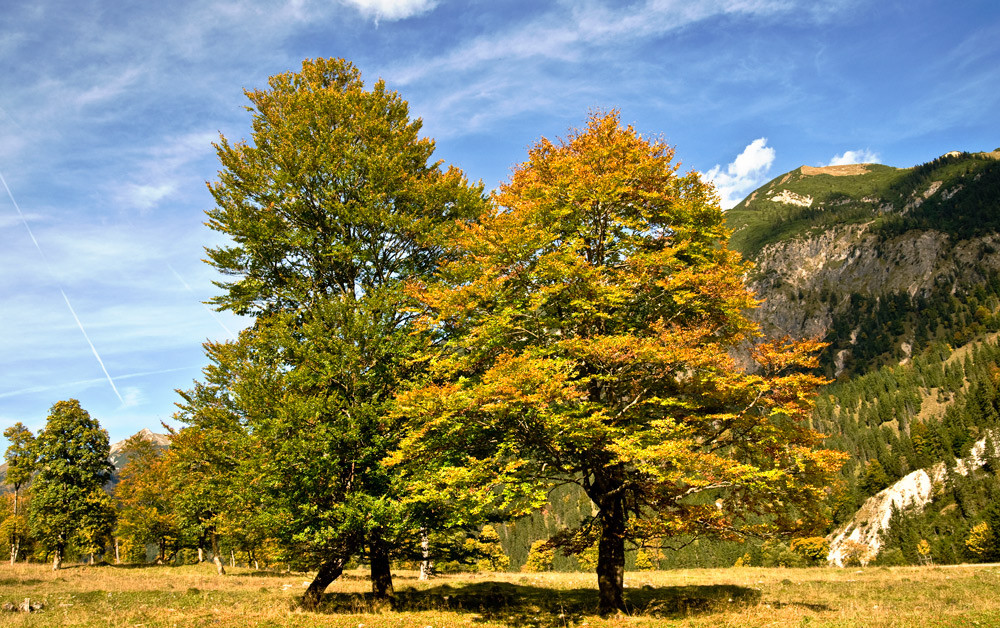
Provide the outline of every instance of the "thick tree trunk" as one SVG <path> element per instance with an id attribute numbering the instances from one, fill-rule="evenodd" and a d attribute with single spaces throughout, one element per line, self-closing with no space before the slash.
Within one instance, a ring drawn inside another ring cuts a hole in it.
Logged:
<path id="1" fill-rule="evenodd" d="M 198 547 L 198 563 L 200 564 L 205 561 L 204 560 L 204 549 L 200 544 Z"/>
<path id="2" fill-rule="evenodd" d="M 371 534 L 369 551 L 371 564 L 371 571 L 372 591 L 376 599 L 384 600 L 394 595 L 391 571 L 391 564 L 388 545 L 378 531 Z"/>
<path id="3" fill-rule="evenodd" d="M 599 589 L 599 614 L 604 615 L 612 614 L 618 611 L 627 612 L 623 594 L 623 582 L 625 563 L 625 528 L 626 520 L 623 501 L 618 495 L 604 499 L 599 514 L 601 525 L 601 536 L 599 540 L 597 570 Z"/>
<path id="4" fill-rule="evenodd" d="M 61 568 L 62 560 L 62 548 L 57 547 L 54 551 L 54 555 L 52 569 L 53 571 L 57 571 Z"/>
<path id="5" fill-rule="evenodd" d="M 225 569 L 219 554 L 220 552 L 217 535 L 214 531 L 211 534 L 211 548 L 213 556 L 213 562 L 216 566 L 217 572 L 220 575 L 225 575 Z"/>
<path id="6" fill-rule="evenodd" d="M 302 601 L 302 606 L 307 610 L 314 611 L 318 609 L 322 598 L 323 593 L 329 585 L 340 576 L 343 570 L 344 561 L 341 559 L 335 559 L 326 562 L 321 565 L 314 579 L 310 584 L 303 596 Z"/>

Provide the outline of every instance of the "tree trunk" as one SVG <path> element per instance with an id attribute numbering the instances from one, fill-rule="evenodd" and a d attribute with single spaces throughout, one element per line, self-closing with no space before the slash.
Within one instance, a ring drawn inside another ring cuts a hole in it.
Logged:
<path id="1" fill-rule="evenodd" d="M 216 566 L 218 575 L 225 575 L 225 570 L 219 554 L 220 550 L 219 548 L 217 534 L 212 531 L 211 538 L 211 548 L 213 556 L 213 562 Z"/>
<path id="2" fill-rule="evenodd" d="M 612 614 L 618 611 L 627 612 L 623 594 L 623 581 L 625 562 L 625 528 L 626 520 L 623 500 L 618 494 L 601 500 L 599 516 L 601 524 L 601 536 L 599 540 L 597 570 L 599 589 L 599 614 L 604 615 Z"/>
<path id="3" fill-rule="evenodd" d="M 53 571 L 57 571 L 61 568 L 62 560 L 62 548 L 57 547 L 54 551 L 54 555 L 52 569 Z"/>
<path id="4" fill-rule="evenodd" d="M 236 564 L 235 563 L 235 554 L 233 549 L 231 547 L 231 559 L 230 564 L 231 562 L 231 568 L 235 568 Z"/>
<path id="5" fill-rule="evenodd" d="M 394 595 L 391 571 L 391 564 L 388 547 L 380 532 L 376 531 L 371 534 L 369 551 L 370 555 L 372 591 L 376 599 L 383 600 Z"/>
<path id="6" fill-rule="evenodd" d="M 430 559 L 429 540 L 429 536 L 426 528 L 421 528 L 421 546 L 422 560 L 420 564 L 420 569 L 419 580 L 427 580 L 430 578 L 433 568 L 433 564 Z"/>
<path id="7" fill-rule="evenodd" d="M 15 565 L 19 549 L 19 534 L 17 529 L 18 499 L 19 487 L 15 486 L 13 501 L 13 514 L 15 518 L 13 521 L 13 527 L 11 541 L 11 551 L 10 562 L 11 566 Z"/>
<path id="8" fill-rule="evenodd" d="M 204 560 L 204 549 L 200 544 L 198 547 L 198 564 L 200 564 L 205 561 Z"/>
<path id="9" fill-rule="evenodd" d="M 316 576 L 307 589 L 302 598 L 302 605 L 306 610 L 313 611 L 317 610 L 320 604 L 323 593 L 329 585 L 340 576 L 343 570 L 344 561 L 338 558 L 324 563 L 320 566 Z"/>
<path id="10" fill-rule="evenodd" d="M 114 541 L 115 553 L 115 564 L 121 564 L 120 555 L 119 545 L 119 541 L 117 536 Z"/>

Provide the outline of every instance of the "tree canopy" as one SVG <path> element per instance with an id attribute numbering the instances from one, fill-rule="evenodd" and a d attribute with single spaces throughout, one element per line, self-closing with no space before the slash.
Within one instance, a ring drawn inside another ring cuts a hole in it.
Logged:
<path id="1" fill-rule="evenodd" d="M 74 398 L 53 405 L 44 428 L 38 433 L 35 445 L 38 472 L 32 483 L 30 518 L 38 539 L 54 553 L 53 569 L 59 569 L 67 545 L 76 539 L 89 548 L 99 537 L 108 535 L 113 519 L 113 510 L 108 496 L 103 487 L 111 478 L 113 467 L 109 460 L 110 451 L 108 434 Z"/>
<path id="2" fill-rule="evenodd" d="M 612 113 L 591 115 L 585 128 L 556 143 L 542 139 L 493 198 L 492 210 L 478 222 L 464 225 L 455 235 L 452 258 L 433 281 L 413 281 L 409 291 L 423 306 L 422 326 L 440 340 L 425 357 L 431 371 L 425 384 L 401 397 L 400 410 L 414 427 L 400 448 L 397 460 L 433 461 L 438 467 L 425 488 L 440 492 L 440 482 L 476 493 L 482 502 L 515 507 L 541 503 L 552 484 L 578 483 L 594 503 L 597 516 L 556 541 L 576 553 L 597 542 L 601 611 L 623 609 L 624 542 L 653 543 L 690 534 L 730 537 L 802 521 L 825 492 L 829 475 L 839 464 L 840 456 L 817 448 L 821 438 L 804 423 L 812 408 L 812 389 L 823 381 L 810 373 L 816 342 L 763 341 L 746 311 L 758 303 L 742 282 L 748 267 L 726 245 L 727 233 L 714 191 L 694 173 L 680 174 L 671 148 L 658 139 L 644 139 Z"/>
<path id="3" fill-rule="evenodd" d="M 192 428 L 210 435 L 230 433 L 239 447 L 220 444 L 234 462 L 229 509 L 242 510 L 241 520 L 261 519 L 319 573 L 303 599 L 312 607 L 351 556 L 362 554 L 372 565 L 373 588 L 378 596 L 391 593 L 390 554 L 414 540 L 419 525 L 404 511 L 397 478 L 381 463 L 402 435 L 388 407 L 413 368 L 411 357 L 421 340 L 410 333 L 413 316 L 403 290 L 406 280 L 428 276 L 437 266 L 455 220 L 477 215 L 483 203 L 481 186 L 469 185 L 460 171 L 430 161 L 435 143 L 419 136 L 421 121 L 409 119 L 407 103 L 379 81 L 366 90 L 358 70 L 344 60 L 305 60 L 301 72 L 271 76 L 268 89 L 249 92 L 253 142 L 219 141 L 220 179 L 209 186 L 217 206 L 207 212 L 210 227 L 229 237 L 233 243 L 207 250 L 210 263 L 232 279 L 218 284 L 224 292 L 214 299 L 216 306 L 256 317 L 253 327 L 243 332 L 237 342 L 206 345 L 213 363 L 205 372 L 205 381 L 185 396 L 181 416 Z M 240 487 L 255 493 L 240 502 Z"/>
<path id="4" fill-rule="evenodd" d="M 34 447 L 35 438 L 31 431 L 20 422 L 18 422 L 4 430 L 3 434 L 10 444 L 6 450 L 4 456 L 7 466 L 5 482 L 14 488 L 11 520 L 5 529 L 9 530 L 8 538 L 11 550 L 11 556 L 10 561 L 12 565 L 16 562 L 19 551 L 21 539 L 27 532 L 26 522 L 20 510 L 20 489 L 29 482 L 36 467 L 36 453 Z"/>

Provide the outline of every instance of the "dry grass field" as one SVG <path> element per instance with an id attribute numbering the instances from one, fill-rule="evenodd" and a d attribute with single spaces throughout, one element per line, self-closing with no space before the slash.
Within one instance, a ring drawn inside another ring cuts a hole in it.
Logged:
<path id="1" fill-rule="evenodd" d="M 211 565 L 173 567 L 71 566 L 55 574 L 43 565 L 4 565 L 0 565 L 0 603 L 42 602 L 45 609 L 34 614 L 0 611 L 0 626 L 102 626 L 127 627 L 220 626 L 273 626 L 367 628 L 469 626 L 473 627 L 584 626 L 593 627 L 712 626 L 1000 626 L 1000 567 L 964 566 L 848 569 L 778 569 L 740 568 L 628 573 L 626 580 L 633 615 L 607 618 L 596 617 L 596 583 L 593 574 L 502 574 L 445 576 L 420 583 L 412 572 L 396 574 L 397 597 L 390 607 L 373 605 L 365 572 L 351 572 L 330 586 L 322 612 L 306 613 L 297 608 L 297 600 L 309 578 L 307 574 L 259 572 L 237 569 L 225 577 L 216 576 Z"/>

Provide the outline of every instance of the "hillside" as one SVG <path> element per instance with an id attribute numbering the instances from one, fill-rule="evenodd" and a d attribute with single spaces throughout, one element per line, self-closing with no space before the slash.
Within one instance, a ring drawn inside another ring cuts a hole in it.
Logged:
<path id="1" fill-rule="evenodd" d="M 1000 153 L 951 153 L 919 167 L 899 169 L 873 164 L 819 168 L 802 167 L 771 180 L 726 214 L 733 232 L 731 245 L 757 264 L 751 282 L 765 300 L 757 315 L 769 333 L 821 338 L 832 344 L 823 355 L 824 373 L 831 377 L 863 373 L 882 365 L 896 364 L 922 352 L 937 340 L 957 347 L 984 332 L 1000 329 L 996 315 L 1000 299 Z"/>
<path id="2" fill-rule="evenodd" d="M 927 539 L 935 560 L 950 562 L 970 559 L 964 543 L 974 525 L 983 520 L 997 490 L 996 465 L 955 465 L 960 458 L 980 460 L 972 449 L 1000 424 L 997 399 L 999 351 L 996 342 L 1000 302 L 1000 151 L 988 153 L 950 153 L 926 164 L 905 170 L 872 164 L 818 168 L 802 167 L 768 182 L 728 213 L 727 220 L 734 233 L 731 244 L 757 265 L 750 280 L 764 302 L 756 315 L 770 334 L 820 338 L 829 343 L 821 359 L 823 374 L 838 380 L 821 393 L 813 426 L 828 435 L 828 444 L 852 455 L 844 470 L 841 497 L 832 516 L 842 535 L 863 527 L 866 544 L 883 547 L 883 561 L 916 562 L 916 540 Z M 873 526 L 883 530 L 880 540 L 874 541 Z"/>

